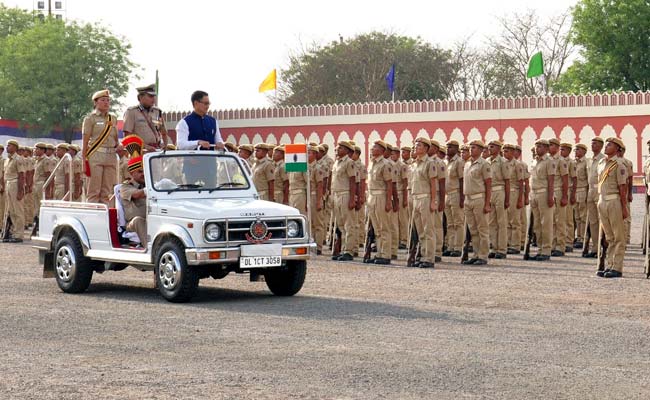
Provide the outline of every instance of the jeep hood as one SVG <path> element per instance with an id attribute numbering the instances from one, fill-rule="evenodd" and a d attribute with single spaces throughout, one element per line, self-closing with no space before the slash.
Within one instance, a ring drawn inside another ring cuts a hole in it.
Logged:
<path id="1" fill-rule="evenodd" d="M 201 220 L 208 219 L 237 218 L 248 217 L 253 218 L 257 216 L 268 217 L 280 217 L 300 215 L 299 211 L 292 207 L 281 204 L 268 201 L 258 200 L 248 198 L 244 199 L 228 198 L 230 199 L 185 199 L 163 200 L 158 200 L 158 215 Z"/>

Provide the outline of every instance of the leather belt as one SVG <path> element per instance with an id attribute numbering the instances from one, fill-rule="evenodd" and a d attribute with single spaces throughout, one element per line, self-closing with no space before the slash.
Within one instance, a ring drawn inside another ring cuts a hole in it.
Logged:
<path id="1" fill-rule="evenodd" d="M 95 150 L 96 153 L 104 153 L 106 154 L 115 153 L 115 148 L 109 147 L 100 147 Z"/>
<path id="2" fill-rule="evenodd" d="M 484 193 L 477 193 L 479 194 L 466 195 L 467 199 L 472 200 L 481 199 L 479 198 L 484 198 Z"/>

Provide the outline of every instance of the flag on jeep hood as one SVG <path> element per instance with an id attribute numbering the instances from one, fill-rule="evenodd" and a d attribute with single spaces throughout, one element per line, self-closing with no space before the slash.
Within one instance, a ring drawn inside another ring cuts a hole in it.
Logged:
<path id="1" fill-rule="evenodd" d="M 285 147 L 285 168 L 286 172 L 307 172 L 307 144 L 286 144 Z"/>

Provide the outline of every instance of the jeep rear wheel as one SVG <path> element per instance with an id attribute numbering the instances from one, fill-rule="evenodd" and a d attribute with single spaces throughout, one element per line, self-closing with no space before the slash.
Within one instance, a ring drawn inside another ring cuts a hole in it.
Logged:
<path id="1" fill-rule="evenodd" d="M 301 290 L 306 276 L 306 261 L 288 261 L 286 267 L 269 270 L 265 272 L 265 280 L 268 287 L 273 294 L 279 296 L 293 296 Z"/>
<path id="2" fill-rule="evenodd" d="M 82 246 L 76 234 L 72 233 L 65 233 L 57 242 L 54 252 L 54 257 L 55 275 L 58 286 L 63 292 L 70 293 L 80 293 L 85 291 L 89 286 L 92 278 L 93 270 L 90 260 L 84 256 Z"/>
<path id="3" fill-rule="evenodd" d="M 193 269 L 188 266 L 185 255 L 184 248 L 181 243 L 176 240 L 171 240 L 162 244 L 156 253 L 155 275 L 158 287 L 161 294 L 165 299 L 171 302 L 187 302 L 194 296 L 197 290 L 199 281 L 198 273 Z"/>

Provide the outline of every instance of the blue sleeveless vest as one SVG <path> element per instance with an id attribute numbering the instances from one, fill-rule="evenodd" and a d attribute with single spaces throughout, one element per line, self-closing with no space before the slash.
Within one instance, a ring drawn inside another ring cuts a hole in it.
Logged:
<path id="1" fill-rule="evenodd" d="M 208 115 L 202 117 L 193 112 L 184 118 L 189 129 L 188 141 L 203 140 L 207 141 L 211 144 L 215 144 L 216 124 L 216 119 Z"/>

